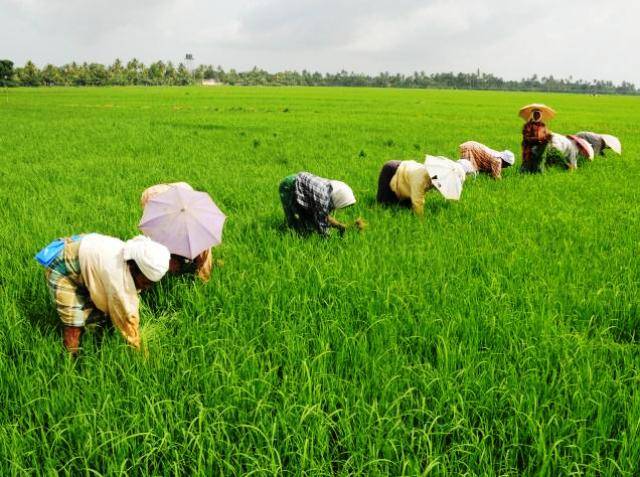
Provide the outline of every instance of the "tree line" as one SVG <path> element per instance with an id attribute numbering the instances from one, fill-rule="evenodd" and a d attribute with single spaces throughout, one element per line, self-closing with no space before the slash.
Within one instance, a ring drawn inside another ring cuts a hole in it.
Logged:
<path id="1" fill-rule="evenodd" d="M 488 73 L 436 73 L 428 74 L 422 71 L 408 75 L 400 74 L 380 73 L 374 76 L 366 74 L 343 71 L 332 73 L 286 71 L 271 73 L 256 67 L 248 71 L 239 72 L 234 69 L 224 70 L 221 66 L 201 65 L 191 71 L 185 64 L 159 61 L 147 65 L 135 59 L 124 63 L 117 58 L 110 66 L 97 63 L 71 63 L 60 66 L 49 64 L 41 68 L 29 60 L 23 67 L 15 67 L 11 60 L 0 60 L 0 84 L 4 86 L 105 86 L 138 85 L 150 86 L 161 85 L 173 86 L 199 84 L 205 79 L 222 84 L 254 86 L 258 85 L 289 86 L 326 86 L 424 88 L 520 91 L 563 92 L 594 94 L 640 94 L 634 83 L 626 82 L 615 84 L 610 81 L 595 80 L 591 81 L 534 76 L 518 80 L 506 80 Z"/>

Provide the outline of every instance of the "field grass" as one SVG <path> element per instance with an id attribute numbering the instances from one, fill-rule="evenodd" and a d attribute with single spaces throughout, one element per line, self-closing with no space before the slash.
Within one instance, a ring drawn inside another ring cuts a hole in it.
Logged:
<path id="1" fill-rule="evenodd" d="M 0 99 L 0 354 L 0 474 L 131 475 L 305 475 L 638 475 L 640 458 L 639 248 L 640 106 L 639 98 L 441 91 L 222 87 L 194 88 L 13 89 Z M 71 360 L 62 349 L 58 320 L 33 253 L 55 237 L 94 231 L 126 238 L 136 235 L 140 191 L 153 183 L 179 180 L 209 192 L 229 217 L 223 244 L 214 253 L 222 263 L 206 286 L 186 277 L 169 278 L 142 299 L 142 331 L 149 355 L 136 353 L 115 333 L 84 336 L 82 356 Z M 467 180 L 461 203 L 445 202 L 436 192 L 429 192 L 423 221 L 408 211 L 377 207 L 374 202 L 378 168 L 389 159 L 419 159 L 426 153 L 455 156 L 458 144 L 470 138 L 519 152 L 521 122 L 515 114 L 520 106 L 531 101 L 545 101 L 560 112 L 551 129 L 565 133 L 588 129 L 616 134 L 623 141 L 624 155 L 599 158 L 572 173 L 554 169 L 538 176 L 522 176 L 512 167 L 498 183 L 486 177 Z M 282 176 L 302 170 L 349 182 L 360 201 L 337 218 L 365 217 L 370 227 L 361 234 L 303 239 L 283 230 L 277 187 Z"/>

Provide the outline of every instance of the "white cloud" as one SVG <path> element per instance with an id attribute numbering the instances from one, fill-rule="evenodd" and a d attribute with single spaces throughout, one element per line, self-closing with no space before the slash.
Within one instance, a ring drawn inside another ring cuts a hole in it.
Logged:
<path id="1" fill-rule="evenodd" d="M 221 1 L 193 0 L 113 0 L 109 2 L 86 0 L 0 0 L 0 18 L 4 19 L 0 35 L 1 54 L 21 64 L 29 58 L 42 65 L 47 62 L 62 63 L 74 60 L 109 62 L 118 57 L 125 59 L 136 57 L 147 62 L 159 59 L 177 61 L 191 51 L 198 61 L 242 69 L 256 65 L 268 69 L 303 69 L 333 71 L 343 69 L 373 73 L 381 71 L 472 71 L 477 68 L 510 78 L 519 78 L 533 74 L 633 81 L 640 84 L 640 67 L 635 60 L 640 31 L 635 24 L 640 14 L 640 2 L 629 0 L 540 0 L 533 2 L 506 0 L 254 0 Z"/>
<path id="2" fill-rule="evenodd" d="M 450 38 L 472 33 L 474 24 L 485 22 L 489 13 L 478 3 L 467 5 L 457 2 L 438 1 L 431 4 L 419 7 L 414 10 L 406 11 L 401 15 L 393 17 L 373 13 L 367 22 L 361 25 L 356 32 L 355 40 L 347 47 L 352 50 L 374 53 L 384 51 L 392 51 L 402 48 L 429 48 L 431 44 Z"/>

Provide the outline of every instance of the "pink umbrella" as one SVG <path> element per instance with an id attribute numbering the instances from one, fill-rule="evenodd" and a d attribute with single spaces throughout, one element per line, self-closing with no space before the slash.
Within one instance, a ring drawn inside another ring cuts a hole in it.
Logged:
<path id="1" fill-rule="evenodd" d="M 139 229 L 150 238 L 164 245 L 174 254 L 191 259 L 213 246 L 220 244 L 222 240 L 222 232 L 226 217 L 215 204 L 207 193 L 190 190 L 178 187 L 174 187 L 149 200 L 144 209 L 143 216 L 139 224 Z"/>

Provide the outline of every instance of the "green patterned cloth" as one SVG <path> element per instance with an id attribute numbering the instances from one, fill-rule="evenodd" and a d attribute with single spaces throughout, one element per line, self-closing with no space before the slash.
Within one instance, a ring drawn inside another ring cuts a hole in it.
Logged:
<path id="1" fill-rule="evenodd" d="M 65 245 L 58 255 L 45 270 L 45 275 L 50 294 L 54 302 L 61 321 L 67 326 L 80 327 L 106 319 L 105 314 L 96 309 L 91 299 L 89 291 L 85 285 L 81 272 L 79 257 L 79 251 L 82 237 L 74 238 L 64 238 Z"/>
<path id="2" fill-rule="evenodd" d="M 332 207 L 331 196 L 331 186 L 328 180 L 303 172 L 285 177 L 281 182 L 279 188 L 279 193 L 283 208 L 287 225 L 304 234 L 316 232 L 322 235 L 328 235 L 329 225 L 327 219 Z"/>

